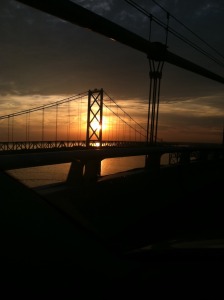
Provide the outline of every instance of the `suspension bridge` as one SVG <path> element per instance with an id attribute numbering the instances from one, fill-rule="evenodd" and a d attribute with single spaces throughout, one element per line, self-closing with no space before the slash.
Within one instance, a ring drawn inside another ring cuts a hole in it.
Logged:
<path id="1" fill-rule="evenodd" d="M 145 123 L 139 123 L 131 116 L 119 105 L 102 89 L 99 90 L 95 89 L 48 104 L 5 115 L 0 117 L 1 138 L 0 145 L 0 152 L 39 150 L 56 149 L 74 149 L 86 147 L 115 147 L 145 144 L 147 135 L 147 114 L 145 117 Z"/>
<path id="2" fill-rule="evenodd" d="M 8 169 L 15 167 L 24 167 L 66 162 L 71 162 L 75 167 L 75 177 L 81 178 L 85 177 L 96 178 L 100 173 L 100 163 L 103 158 L 138 155 L 146 155 L 146 167 L 150 167 L 155 170 L 159 169 L 161 156 L 165 153 L 171 154 L 171 161 L 178 163 L 188 163 L 197 160 L 206 160 L 210 157 L 223 158 L 223 145 L 202 146 L 192 145 L 181 147 L 177 145 L 167 145 L 159 144 L 157 135 L 160 95 L 160 86 L 163 68 L 165 62 L 223 84 L 224 78 L 194 63 L 167 50 L 167 41 L 168 33 L 174 34 L 179 38 L 184 39 L 170 28 L 167 17 L 167 24 L 158 22 L 165 29 L 166 35 L 166 43 L 149 41 L 71 1 L 65 0 L 56 2 L 52 0 L 45 1 L 27 0 L 18 0 L 32 7 L 79 26 L 91 29 L 96 32 L 113 39 L 147 55 L 149 63 L 149 74 L 150 84 L 148 106 L 144 124 L 138 123 L 117 104 L 108 94 L 104 93 L 103 89 L 90 91 L 55 102 L 13 113 L 0 117 L 1 129 L 0 154 L 5 154 L 9 156 L 2 155 L 1 168 Z M 151 14 L 132 1 L 126 1 L 148 17 L 150 21 L 159 22 Z M 48 156 L 48 151 L 56 150 L 54 155 Z M 205 51 L 191 44 L 207 56 Z M 17 151 L 21 151 L 19 157 L 15 156 Z M 68 155 L 68 150 L 75 150 Z M 212 56 L 208 57 L 214 60 Z"/>
<path id="3" fill-rule="evenodd" d="M 218 160 L 223 159 L 223 145 L 205 145 L 207 146 L 191 145 L 185 146 L 157 143 L 149 143 L 147 138 L 148 134 L 148 130 L 147 111 L 145 118 L 145 123 L 139 123 L 136 121 L 102 89 L 95 89 L 51 103 L 2 116 L 0 117 L 2 137 L 8 140 L 0 142 L 0 167 L 5 170 L 64 163 L 71 163 L 70 171 L 66 182 L 72 185 L 84 180 L 97 180 L 101 174 L 101 161 L 106 158 L 132 156 L 140 156 L 145 155 L 145 167 L 155 174 L 159 171 L 161 163 L 161 157 L 165 154 L 169 154 L 169 164 L 189 164 L 196 161 Z"/>

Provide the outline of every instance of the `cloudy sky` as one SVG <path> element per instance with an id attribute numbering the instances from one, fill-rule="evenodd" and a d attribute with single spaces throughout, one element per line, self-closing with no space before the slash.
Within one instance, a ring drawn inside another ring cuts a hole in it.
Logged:
<path id="1" fill-rule="evenodd" d="M 0 0 L 0 39 L 1 43 L 0 60 L 0 115 L 8 114 L 24 109 L 41 105 L 96 88 L 102 88 L 120 105 L 126 110 L 132 108 L 131 113 L 133 118 L 146 117 L 149 89 L 149 62 L 145 54 L 97 33 L 62 20 L 23 4 L 15 0 Z M 165 62 L 163 69 L 161 85 L 158 132 L 158 136 L 164 140 L 177 141 L 222 142 L 222 134 L 224 119 L 224 85 L 219 82 L 206 78 Z M 167 24 L 167 14 L 164 9 L 169 12 L 169 28 L 177 32 L 202 49 L 204 53 L 200 53 L 170 32 L 168 34 L 168 50 L 217 74 L 224 77 L 224 4 L 223 0 L 140 0 L 135 2 L 153 16 L 153 20 L 158 20 Z M 150 40 L 165 43 L 166 39 L 166 31 L 154 21 L 150 25 L 149 18 L 124 0 L 74 0 L 72 1 L 147 39 L 151 28 Z M 209 54 L 210 58 L 203 54 Z"/>

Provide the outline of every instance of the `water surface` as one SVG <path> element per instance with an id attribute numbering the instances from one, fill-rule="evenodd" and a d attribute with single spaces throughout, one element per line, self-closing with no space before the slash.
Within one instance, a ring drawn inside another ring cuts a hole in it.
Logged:
<path id="1" fill-rule="evenodd" d="M 64 182 L 66 180 L 68 172 L 70 167 L 70 162 L 65 164 L 49 165 L 45 166 L 26 168 L 19 169 L 13 170 L 8 171 L 8 173 L 19 180 L 26 185 L 32 188 L 48 184 Z M 133 156 L 129 157 L 113 158 L 103 160 L 101 163 L 101 176 L 105 176 L 137 168 L 143 168 L 145 163 L 145 156 Z M 165 164 L 167 160 L 165 157 L 161 159 L 161 163 Z"/>

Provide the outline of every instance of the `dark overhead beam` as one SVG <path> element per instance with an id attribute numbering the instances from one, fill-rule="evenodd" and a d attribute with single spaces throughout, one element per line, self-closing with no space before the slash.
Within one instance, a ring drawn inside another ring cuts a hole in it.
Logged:
<path id="1" fill-rule="evenodd" d="M 156 61 L 163 60 L 173 65 L 221 83 L 224 83 L 224 78 L 202 67 L 179 56 L 168 51 L 164 45 L 160 43 L 153 43 L 106 19 L 68 0 L 17 0 L 17 1 L 25 4 L 59 18 L 79 26 L 86 28 L 110 38 L 130 47 L 146 54 L 148 58 Z"/>

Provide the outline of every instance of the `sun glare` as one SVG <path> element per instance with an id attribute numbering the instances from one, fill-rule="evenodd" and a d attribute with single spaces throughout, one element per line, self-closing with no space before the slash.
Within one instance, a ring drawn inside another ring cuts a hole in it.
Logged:
<path id="1" fill-rule="evenodd" d="M 107 123 L 106 116 L 103 120 L 103 124 L 101 126 L 98 121 L 94 120 L 91 124 L 91 126 L 94 131 L 99 131 L 102 127 L 102 131 L 103 131 L 107 130 L 108 126 L 107 127 Z"/>
<path id="2" fill-rule="evenodd" d="M 101 129 L 101 124 L 100 126 L 99 122 L 95 121 L 94 120 L 91 124 L 92 129 L 95 131 L 97 131 Z"/>

